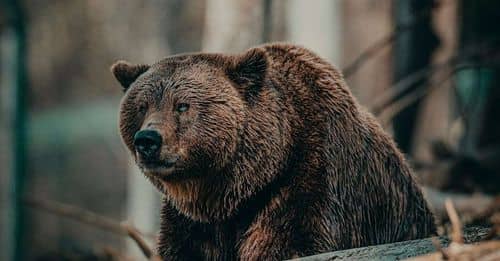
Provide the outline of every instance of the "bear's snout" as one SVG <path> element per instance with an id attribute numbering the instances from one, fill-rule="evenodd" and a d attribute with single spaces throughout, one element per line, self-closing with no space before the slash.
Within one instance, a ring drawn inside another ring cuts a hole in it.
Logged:
<path id="1" fill-rule="evenodd" d="M 160 149 L 162 145 L 162 138 L 160 134 L 155 130 L 141 130 L 136 133 L 134 137 L 134 143 L 135 149 L 141 158 L 142 159 L 148 162 L 153 162 L 158 160 L 160 152 Z"/>
<path id="2" fill-rule="evenodd" d="M 166 145 L 162 136 L 159 131 L 152 129 L 145 129 L 137 132 L 134 136 L 134 147 L 138 157 L 138 165 L 144 170 L 150 172 L 166 174 L 171 174 L 174 170 L 181 156 L 176 153 L 168 153 L 166 152 L 162 153 L 162 148 Z"/>

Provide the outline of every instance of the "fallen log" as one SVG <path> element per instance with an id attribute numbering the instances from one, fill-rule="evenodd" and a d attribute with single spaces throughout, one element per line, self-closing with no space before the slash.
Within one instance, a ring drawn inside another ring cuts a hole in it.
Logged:
<path id="1" fill-rule="evenodd" d="M 338 260 L 399 260 L 427 254 L 438 251 L 437 243 L 444 248 L 450 244 L 451 240 L 447 237 L 439 237 L 435 239 L 429 238 L 372 246 L 358 248 L 331 252 L 312 256 L 294 259 L 300 261 L 315 261 Z M 488 236 L 490 229 L 488 228 L 474 227 L 464 228 L 464 243 L 470 243 L 479 242 Z"/>

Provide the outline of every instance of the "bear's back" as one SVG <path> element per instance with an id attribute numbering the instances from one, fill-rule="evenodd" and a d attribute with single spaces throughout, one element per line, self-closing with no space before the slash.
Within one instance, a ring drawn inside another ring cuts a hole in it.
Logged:
<path id="1" fill-rule="evenodd" d="M 394 142 L 378 123 L 373 115 L 360 106 L 349 90 L 340 72 L 329 63 L 312 52 L 304 48 L 285 44 L 272 44 L 264 47 L 270 54 L 275 64 L 271 63 L 281 76 L 281 81 L 291 82 L 289 94 L 298 97 L 299 101 L 295 102 L 304 124 L 305 149 L 310 150 L 311 156 L 306 160 L 317 163 L 327 177 L 324 184 L 330 187 L 326 196 L 331 198 L 331 203 L 343 209 L 330 215 L 336 215 L 336 226 L 346 227 L 340 240 L 347 247 L 358 247 L 364 245 L 386 243 L 428 236 L 435 232 L 434 218 L 426 203 L 406 161 Z"/>

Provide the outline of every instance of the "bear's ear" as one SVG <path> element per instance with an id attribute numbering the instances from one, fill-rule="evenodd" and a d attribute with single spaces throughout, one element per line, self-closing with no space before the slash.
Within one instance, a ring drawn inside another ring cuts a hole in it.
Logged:
<path id="1" fill-rule="evenodd" d="M 266 75 L 266 71 L 268 66 L 267 55 L 264 49 L 260 48 L 254 48 L 249 50 L 242 55 L 238 57 L 228 66 L 227 73 L 228 77 L 239 86 L 239 89 L 245 94 L 245 98 L 247 98 L 258 93 L 261 88 Z"/>
<path id="2" fill-rule="evenodd" d="M 116 79 L 119 81 L 123 88 L 123 91 L 126 91 L 131 84 L 142 74 L 147 71 L 151 67 L 148 65 L 134 65 L 129 63 L 125 61 L 117 61 L 111 66 L 111 70 Z"/>

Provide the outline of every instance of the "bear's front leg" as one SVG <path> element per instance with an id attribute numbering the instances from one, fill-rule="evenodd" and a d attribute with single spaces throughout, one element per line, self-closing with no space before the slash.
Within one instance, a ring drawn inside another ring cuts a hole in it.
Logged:
<path id="1" fill-rule="evenodd" d="M 271 200 L 271 204 L 261 211 L 243 235 L 238 247 L 238 253 L 240 260 L 283 260 L 301 256 L 301 251 L 296 247 L 302 247 L 297 244 L 301 225 L 297 223 L 297 213 L 301 213 L 301 216 L 306 213 L 296 211 L 293 206 L 289 205 L 283 197 L 279 196 Z"/>
<path id="2" fill-rule="evenodd" d="M 200 253 L 194 247 L 192 242 L 189 237 L 192 233 L 193 226 L 192 222 L 182 215 L 165 200 L 164 201 L 161 213 L 162 217 L 160 233 L 158 241 L 158 253 L 162 258 L 164 260 L 200 260 Z"/>
<path id="3" fill-rule="evenodd" d="M 292 246 L 292 231 L 284 226 L 276 226 L 263 222 L 252 225 L 245 234 L 245 238 L 239 246 L 239 254 L 240 260 L 283 260 L 298 256 L 297 251 Z"/>
<path id="4" fill-rule="evenodd" d="M 269 205 L 259 213 L 255 219 L 243 235 L 238 247 L 238 253 L 241 260 L 282 260 L 313 255 L 339 249 L 344 234 L 331 218 L 332 214 L 329 212 L 329 208 L 324 208 L 327 197 L 317 192 L 318 197 L 303 193 L 302 197 L 298 197 L 293 193 L 288 192 L 284 188 L 281 193 L 274 198 L 270 200 Z"/>

